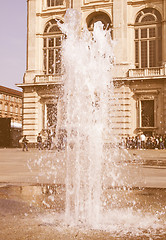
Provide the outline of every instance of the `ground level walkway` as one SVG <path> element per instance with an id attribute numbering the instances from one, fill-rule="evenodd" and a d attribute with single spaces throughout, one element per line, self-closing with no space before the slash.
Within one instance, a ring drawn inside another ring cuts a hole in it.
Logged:
<path id="1" fill-rule="evenodd" d="M 52 172 L 50 172 L 51 168 L 51 166 L 47 163 L 51 163 L 50 164 L 54 162 L 58 169 L 61 174 L 58 176 L 56 176 L 56 179 L 59 179 L 60 183 L 64 181 L 62 172 L 64 168 L 63 163 L 59 160 L 64 158 L 64 152 L 59 152 L 51 150 L 46 150 L 30 149 L 28 151 L 24 151 L 23 152 L 21 148 L 3 148 L 5 149 L 0 149 L 0 182 L 1 184 L 6 183 L 28 183 L 33 184 L 38 183 L 39 180 L 41 184 L 42 183 L 49 183 L 54 181 L 53 177 L 54 177 Z M 37 179 L 37 176 L 40 176 L 40 179 Z M 49 175 L 51 176 L 49 179 Z"/>
<path id="2" fill-rule="evenodd" d="M 65 160 L 64 151 L 59 152 L 52 150 L 45 150 L 31 149 L 27 152 L 23 152 L 21 148 L 6 149 L 0 149 L 0 185 L 7 184 L 5 183 L 16 184 L 20 183 L 25 184 L 48 183 L 53 183 L 60 184 L 65 182 Z M 139 174 L 141 171 L 141 176 L 144 180 L 146 187 L 166 187 L 166 150 L 129 150 L 130 157 L 130 161 L 134 161 L 129 165 L 131 169 L 131 178 L 137 174 L 135 169 L 139 169 Z M 141 181 L 140 185 L 141 184 L 145 185 Z"/>
<path id="3" fill-rule="evenodd" d="M 166 218 L 165 214 L 166 180 L 166 150 L 130 150 L 126 158 L 127 167 L 124 172 L 129 169 L 130 180 L 133 181 L 137 180 L 137 186 L 146 188 L 134 188 L 130 191 L 125 191 L 126 187 L 120 191 L 109 187 L 110 181 L 108 178 L 108 188 L 105 189 L 105 198 L 108 194 L 108 208 L 111 199 L 113 199 L 113 209 L 111 215 L 109 211 L 110 221 L 110 226 L 113 226 L 112 231 L 97 230 L 89 228 L 80 228 L 64 224 L 65 217 L 65 190 L 64 185 L 57 185 L 65 182 L 65 155 L 63 150 L 59 152 L 51 150 L 46 150 L 40 151 L 36 149 L 30 149 L 26 153 L 19 149 L 0 149 L 0 240 L 72 240 L 116 240 L 114 239 L 122 240 L 126 239 L 131 240 L 166 239 L 166 231 L 165 226 Z M 131 202 L 137 210 L 133 214 L 133 208 L 129 209 Z M 114 212 L 114 207 L 118 208 L 119 203 L 121 208 Z M 148 220 L 151 224 L 144 225 Z M 127 211 L 125 211 L 126 203 L 127 199 Z M 121 207 L 124 206 L 124 214 Z M 159 219 L 155 220 L 157 215 Z"/>

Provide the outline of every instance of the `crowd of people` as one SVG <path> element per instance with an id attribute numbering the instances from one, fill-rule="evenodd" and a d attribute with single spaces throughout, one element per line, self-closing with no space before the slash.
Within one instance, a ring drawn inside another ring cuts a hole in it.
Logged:
<path id="1" fill-rule="evenodd" d="M 122 137 L 121 139 L 120 146 L 121 148 L 130 149 L 166 149 L 166 134 L 164 135 L 158 135 L 158 134 L 151 136 L 147 136 L 143 133 L 139 133 L 138 135 L 134 136 Z M 48 135 L 47 138 L 43 141 L 41 133 L 39 133 L 36 140 L 37 140 L 36 145 L 39 150 L 46 149 L 52 149 L 53 147 L 53 139 L 52 141 L 53 136 L 48 131 Z M 59 135 L 58 141 L 56 147 L 56 149 L 61 150 L 59 149 L 64 149 L 66 144 L 65 143 L 66 135 L 65 134 L 62 130 Z M 27 136 L 23 136 L 22 143 L 22 150 L 25 151 L 25 150 L 28 151 L 28 141 L 26 137 Z"/>
<path id="2" fill-rule="evenodd" d="M 151 136 L 145 136 L 144 132 L 135 136 L 129 137 L 131 136 L 126 137 L 125 139 L 123 136 L 120 145 L 120 147 L 128 149 L 166 149 L 166 135 L 158 135 L 158 134 Z"/>
<path id="3" fill-rule="evenodd" d="M 60 130 L 58 134 L 58 136 L 56 144 L 53 142 L 53 139 L 55 139 L 55 132 L 51 133 L 51 131 L 47 131 L 47 134 L 43 135 L 40 133 L 39 132 L 36 138 L 36 148 L 40 149 L 38 150 L 49 149 L 47 150 L 54 149 L 61 150 L 65 148 L 65 143 L 66 145 L 65 139 L 66 139 L 65 135 L 66 133 L 62 130 Z M 29 140 L 28 140 L 26 135 L 24 135 L 19 141 L 22 146 L 22 150 L 25 151 L 25 150 L 28 151 L 28 145 Z"/>

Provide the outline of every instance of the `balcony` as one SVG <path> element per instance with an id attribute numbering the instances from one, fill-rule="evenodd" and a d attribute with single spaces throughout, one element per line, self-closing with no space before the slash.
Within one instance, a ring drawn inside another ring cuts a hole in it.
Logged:
<path id="1" fill-rule="evenodd" d="M 36 75 L 34 79 L 34 83 L 39 84 L 43 83 L 47 83 L 62 84 L 63 83 L 62 76 L 63 75 Z"/>
<path id="2" fill-rule="evenodd" d="M 129 69 L 128 73 L 128 77 L 157 77 L 166 75 L 166 66 L 162 66 L 162 67 L 144 68 L 139 68 L 133 69 Z"/>

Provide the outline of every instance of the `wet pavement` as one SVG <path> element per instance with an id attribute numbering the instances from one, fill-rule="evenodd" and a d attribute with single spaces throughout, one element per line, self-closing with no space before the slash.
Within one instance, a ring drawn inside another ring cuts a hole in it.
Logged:
<path id="1" fill-rule="evenodd" d="M 65 184 L 65 170 L 64 151 L 59 152 L 52 150 L 46 150 L 40 151 L 36 149 L 31 149 L 27 152 L 23 152 L 21 148 L 15 149 L 0 149 L 0 185 L 7 183 L 13 183 L 11 184 L 20 183 L 27 183 L 31 184 L 42 183 L 48 183 Z M 129 150 L 130 157 L 129 162 L 132 161 L 130 167 L 133 168 L 133 172 L 135 173 L 135 166 L 139 166 L 139 172 L 141 171 L 141 176 L 144 180 L 139 183 L 143 186 L 148 187 L 166 187 L 166 150 Z M 134 175 L 130 177 L 135 178 Z"/>
<path id="2" fill-rule="evenodd" d="M 161 226 L 155 229 L 151 229 L 150 225 L 145 226 L 143 230 L 138 228 L 140 232 L 133 233 L 129 231 L 122 235 L 121 231 L 114 233 L 102 229 L 98 230 L 72 227 L 64 224 L 65 194 L 65 173 L 64 152 L 46 151 L 48 150 L 40 151 L 31 148 L 28 152 L 24 152 L 20 149 L 0 149 L 0 240 L 68 240 L 72 239 L 83 240 L 98 240 L 127 239 L 137 240 L 144 239 L 166 239 L 166 209 L 165 203 L 166 195 L 166 150 L 130 150 L 130 159 L 127 160 L 131 169 L 131 178 L 133 179 L 138 177 L 136 170 L 137 169 L 141 177 L 137 182 L 138 185 L 143 184 L 139 189 L 136 185 L 132 190 L 128 190 L 107 188 L 104 196 L 107 200 L 107 205 L 103 206 L 108 210 L 110 205 L 118 209 L 118 214 L 120 214 L 119 209 L 129 209 L 127 208 L 139 209 L 139 212 L 144 213 L 139 220 L 148 221 L 145 217 L 149 213 L 158 218 L 159 222 L 161 221 Z M 119 200 L 115 202 L 115 206 L 111 205 L 116 191 L 116 196 Z M 135 221 L 139 222 L 137 217 Z"/>
<path id="3" fill-rule="evenodd" d="M 115 217 L 115 222 L 112 223 L 114 226 L 116 222 L 116 231 L 111 231 L 103 229 L 97 229 L 85 228 L 84 226 L 74 227 L 66 225 L 64 221 L 65 191 L 64 186 L 58 185 L 51 185 L 28 185 L 24 186 L 12 185 L 0 186 L 0 240 L 38 240 L 71 240 L 75 239 L 80 240 L 99 240 L 128 239 L 132 240 L 161 239 L 166 239 L 166 229 L 165 225 L 166 219 L 165 203 L 166 195 L 166 189 L 136 189 L 129 191 L 123 191 L 120 189 L 107 189 L 104 195 L 107 200 L 106 210 L 109 210 L 110 206 L 113 208 L 112 215 L 117 208 L 118 210 L 118 219 L 122 218 L 122 223 L 125 213 L 125 222 L 127 221 L 126 214 L 130 218 L 138 222 L 129 222 L 127 226 L 123 223 L 120 230 Z M 116 200 L 115 207 L 112 203 L 115 193 L 119 201 Z M 135 210 L 136 215 L 132 215 Z M 126 233 L 123 229 L 127 228 Z M 136 226 L 133 230 L 133 224 Z M 127 230 L 131 228 L 131 232 Z M 132 209 L 133 212 L 128 211 Z"/>

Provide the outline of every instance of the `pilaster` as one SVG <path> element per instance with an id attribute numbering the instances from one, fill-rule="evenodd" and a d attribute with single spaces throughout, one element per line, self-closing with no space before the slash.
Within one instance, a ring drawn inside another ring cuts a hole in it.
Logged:
<path id="1" fill-rule="evenodd" d="M 162 30 L 162 56 L 163 62 L 165 65 L 166 67 L 166 0 L 163 0 L 163 15 Z"/>
<path id="2" fill-rule="evenodd" d="M 24 89 L 23 112 L 23 135 L 27 135 L 27 137 L 30 143 L 32 143 L 36 142 L 36 138 L 38 131 L 38 125 L 39 117 L 37 105 L 38 100 L 38 96 L 34 89 L 29 87 Z"/>
<path id="3" fill-rule="evenodd" d="M 74 9 L 80 10 L 81 8 L 81 3 L 82 1 L 75 0 L 71 0 L 72 4 Z"/>
<path id="4" fill-rule="evenodd" d="M 116 63 L 127 62 L 127 0 L 115 0 L 113 3 L 113 38 L 116 42 L 115 50 L 116 62 Z"/>
<path id="5" fill-rule="evenodd" d="M 163 19 L 162 26 L 162 55 L 164 70 L 165 76 L 166 74 L 166 0 L 163 0 L 163 17 L 162 21 Z M 163 110 L 164 126 L 164 131 L 166 135 L 166 78 L 164 81 L 164 87 L 163 92 L 164 96 L 163 97 L 164 101 L 163 106 Z"/>
<path id="6" fill-rule="evenodd" d="M 27 3 L 27 63 L 26 70 L 29 71 L 35 70 L 35 64 L 36 58 L 35 60 L 36 44 L 36 9 L 36 0 L 28 0 Z"/>
<path id="7" fill-rule="evenodd" d="M 163 97 L 163 117 L 164 127 L 163 125 L 164 129 L 164 133 L 166 134 L 166 78 L 164 81 Z"/>

